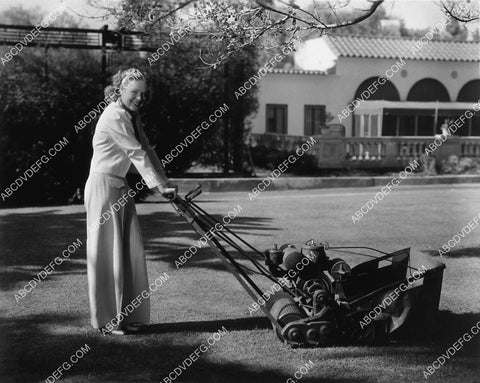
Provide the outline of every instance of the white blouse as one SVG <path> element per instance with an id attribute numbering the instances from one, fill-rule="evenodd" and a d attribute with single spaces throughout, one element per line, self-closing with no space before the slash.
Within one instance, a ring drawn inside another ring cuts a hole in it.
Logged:
<path id="1" fill-rule="evenodd" d="M 131 114 L 121 106 L 120 100 L 109 104 L 102 113 L 97 123 L 92 143 L 94 150 L 90 170 L 91 173 L 95 172 L 106 173 L 120 177 L 125 177 L 132 163 L 133 164 L 147 184 L 147 187 L 153 188 L 168 182 L 163 168 L 154 150 L 149 144 L 148 140 L 142 128 L 139 118 L 136 121 L 139 139 L 137 140 L 131 118 Z M 118 187 L 124 186 L 120 180 Z"/>

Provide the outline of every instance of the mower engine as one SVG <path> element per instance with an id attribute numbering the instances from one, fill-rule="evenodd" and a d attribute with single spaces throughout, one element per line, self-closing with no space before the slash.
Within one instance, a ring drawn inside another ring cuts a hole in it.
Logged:
<path id="1" fill-rule="evenodd" d="M 310 240 L 300 250 L 290 244 L 285 244 L 279 248 L 275 247 L 265 252 L 265 262 L 272 274 L 279 278 L 283 278 L 283 285 L 291 287 L 287 290 L 294 292 L 293 296 L 282 290 L 269 300 L 269 309 L 271 314 L 283 326 L 282 334 L 276 333 L 280 338 L 290 343 L 318 345 L 322 346 L 337 343 L 342 334 L 340 330 L 346 319 L 345 312 L 348 307 L 342 287 L 342 282 L 348 279 L 351 269 L 347 263 L 341 259 L 329 259 L 326 254 L 324 245 Z"/>
<path id="2" fill-rule="evenodd" d="M 425 274 L 420 274 L 419 281 L 406 281 L 411 268 L 410 264 L 410 250 L 406 249 L 362 263 L 352 269 L 344 260 L 337 258 L 331 259 L 327 256 L 328 244 L 316 243 L 311 239 L 300 250 L 288 243 L 265 251 L 265 263 L 273 275 L 277 277 L 283 289 L 269 298 L 267 304 L 268 311 L 282 327 L 281 331 L 274 327 L 275 332 L 280 339 L 294 346 L 306 345 L 317 346 L 325 346 L 335 344 L 371 344 L 384 342 L 389 334 L 396 330 L 404 323 L 415 300 L 419 300 L 419 292 L 433 303 L 429 305 L 429 314 L 437 311 L 442 278 L 442 274 L 425 278 Z M 395 290 L 399 290 L 396 299 L 392 299 L 388 306 L 382 302 Z M 380 260 L 387 260 L 390 264 L 384 267 L 379 267 Z M 435 271 L 442 271 L 444 266 L 440 264 Z M 421 285 L 419 291 L 413 292 L 415 286 Z M 408 289 L 397 289 L 401 285 L 407 287 L 408 282 Z M 384 310 L 376 309 L 383 304 Z"/>

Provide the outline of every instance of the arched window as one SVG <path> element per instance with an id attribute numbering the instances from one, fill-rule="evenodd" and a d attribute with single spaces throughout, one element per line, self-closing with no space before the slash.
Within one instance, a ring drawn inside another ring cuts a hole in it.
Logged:
<path id="1" fill-rule="evenodd" d="M 458 95 L 457 100 L 459 102 L 465 102 L 476 103 L 480 98 L 480 79 L 476 79 L 468 82 L 462 87 Z M 480 136 L 480 117 L 476 113 L 466 122 L 462 128 L 457 131 L 459 135 L 464 136 Z"/>
<path id="2" fill-rule="evenodd" d="M 479 79 L 475 79 L 468 82 L 462 87 L 458 95 L 457 100 L 459 102 L 475 102 L 479 100 L 480 98 L 480 81 Z"/>
<path id="3" fill-rule="evenodd" d="M 357 89 L 354 96 L 354 100 L 370 101 L 375 100 L 400 101 L 399 92 L 393 83 L 383 77 L 378 76 L 376 77 L 370 77 L 362 82 Z M 374 113 L 357 111 L 355 114 L 354 124 L 353 128 L 355 133 L 354 134 L 358 136 L 379 136 L 381 131 L 381 122 L 382 116 L 381 112 Z"/>
<path id="4" fill-rule="evenodd" d="M 443 84 L 437 80 L 431 78 L 427 78 L 419 81 L 413 85 L 409 92 L 407 97 L 407 101 L 444 101 L 449 102 L 450 100 L 449 94 L 447 90 Z"/>
<path id="5" fill-rule="evenodd" d="M 399 93 L 394 84 L 390 81 L 382 77 L 371 77 L 362 82 L 357 89 L 355 93 L 354 99 L 365 100 L 378 100 L 399 101 L 400 99 Z"/>

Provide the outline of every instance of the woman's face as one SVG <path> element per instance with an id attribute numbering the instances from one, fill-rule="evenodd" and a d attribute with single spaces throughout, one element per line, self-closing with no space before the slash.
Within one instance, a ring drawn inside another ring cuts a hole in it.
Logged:
<path id="1" fill-rule="evenodd" d="M 146 91 L 146 84 L 144 80 L 136 80 L 131 82 L 127 82 L 126 87 L 122 89 L 121 94 L 121 100 L 124 106 L 134 112 L 138 111 L 145 99 Z"/>

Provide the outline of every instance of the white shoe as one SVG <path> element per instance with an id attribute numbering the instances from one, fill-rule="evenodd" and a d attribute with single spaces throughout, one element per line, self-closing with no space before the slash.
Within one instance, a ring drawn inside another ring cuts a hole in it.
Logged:
<path id="1" fill-rule="evenodd" d="M 122 329 L 116 329 L 109 331 L 104 328 L 99 328 L 98 331 L 104 335 L 127 335 L 127 332 Z"/>

